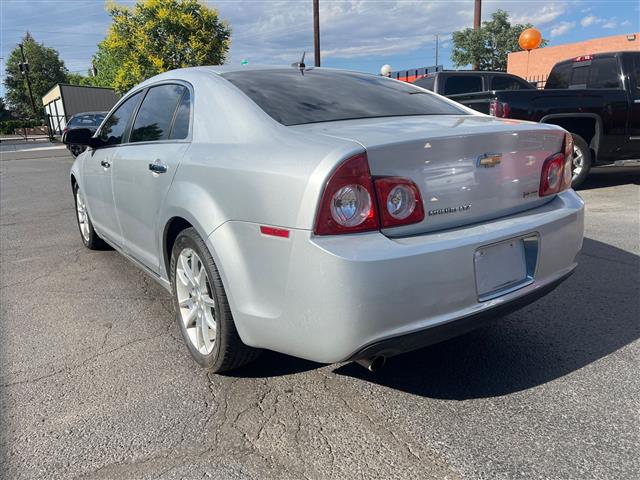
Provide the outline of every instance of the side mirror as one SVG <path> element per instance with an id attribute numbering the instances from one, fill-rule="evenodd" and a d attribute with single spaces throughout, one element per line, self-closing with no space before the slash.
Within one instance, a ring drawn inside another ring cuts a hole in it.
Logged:
<path id="1" fill-rule="evenodd" d="M 94 131 L 86 128 L 78 128 L 69 130 L 64 134 L 63 139 L 63 143 L 67 144 L 71 144 L 84 145 L 93 148 L 100 146 L 102 142 L 97 138 L 93 138 Z"/>

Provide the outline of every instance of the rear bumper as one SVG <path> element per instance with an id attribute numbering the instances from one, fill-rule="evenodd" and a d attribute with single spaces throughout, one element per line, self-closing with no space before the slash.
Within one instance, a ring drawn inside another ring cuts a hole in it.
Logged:
<path id="1" fill-rule="evenodd" d="M 427 329 L 379 341 L 364 347 L 351 356 L 348 360 L 352 361 L 380 356 L 389 357 L 408 352 L 450 339 L 484 326 L 501 317 L 518 310 L 538 300 L 552 291 L 565 280 L 573 274 L 574 270 L 558 278 L 511 301 L 486 310 L 447 322 Z"/>
<path id="2" fill-rule="evenodd" d="M 411 237 L 391 239 L 377 232 L 356 235 L 317 237 L 307 230 L 293 230 L 287 239 L 260 235 L 258 225 L 244 222 L 228 222 L 215 231 L 207 241 L 221 272 L 239 334 L 245 343 L 324 363 L 332 363 L 385 351 L 390 355 L 433 343 L 465 330 L 484 318 L 497 316 L 521 307 L 547 293 L 574 270 L 583 239 L 583 202 L 575 192 L 567 191 L 540 207 L 508 217 L 450 230 Z M 474 254 L 478 248 L 504 240 L 535 234 L 538 239 L 537 261 L 532 281 L 515 290 L 485 301 L 479 301 L 474 270 Z"/>

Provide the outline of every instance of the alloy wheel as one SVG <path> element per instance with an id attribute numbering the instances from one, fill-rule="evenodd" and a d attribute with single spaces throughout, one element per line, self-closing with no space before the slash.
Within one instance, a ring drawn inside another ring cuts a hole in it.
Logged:
<path id="1" fill-rule="evenodd" d="M 176 293 L 181 317 L 190 341 L 200 354 L 207 355 L 213 351 L 216 338 L 216 305 L 209 278 L 202 260 L 193 249 L 185 248 L 180 252 L 176 266 Z"/>
<path id="2" fill-rule="evenodd" d="M 575 180 L 581 173 L 584 167 L 584 155 L 581 149 L 575 145 L 575 142 L 573 146 L 572 175 L 572 180 Z"/>
<path id="3" fill-rule="evenodd" d="M 90 229 L 89 220 L 88 216 L 85 202 L 79 188 L 76 191 L 76 206 L 78 222 L 80 229 L 81 234 L 86 243 L 90 241 Z"/>

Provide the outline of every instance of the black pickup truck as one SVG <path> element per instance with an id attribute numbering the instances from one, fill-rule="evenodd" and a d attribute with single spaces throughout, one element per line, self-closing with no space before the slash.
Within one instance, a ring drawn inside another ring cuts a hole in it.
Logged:
<path id="1" fill-rule="evenodd" d="M 454 100 L 478 111 L 496 116 L 559 125 L 571 133 L 574 140 L 574 159 L 573 186 L 577 187 L 586 177 L 591 167 L 633 160 L 640 160 L 640 52 L 616 52 L 582 56 L 560 62 L 553 67 L 543 90 L 524 89 L 482 92 L 450 96 Z"/>

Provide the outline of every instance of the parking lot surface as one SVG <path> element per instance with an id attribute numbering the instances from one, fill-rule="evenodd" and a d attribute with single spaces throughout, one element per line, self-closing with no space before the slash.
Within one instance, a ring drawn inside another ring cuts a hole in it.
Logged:
<path id="1" fill-rule="evenodd" d="M 365 479 L 412 478 L 582 479 L 639 477 L 640 411 L 640 288 L 640 172 L 604 170 L 594 174 L 580 192 L 587 205 L 585 243 L 577 272 L 550 295 L 488 327 L 426 349 L 391 359 L 383 370 L 373 375 L 356 364 L 320 365 L 268 352 L 252 365 L 228 375 L 207 375 L 191 360 L 176 327 L 169 294 L 115 251 L 94 252 L 84 249 L 77 229 L 68 174 L 72 161 L 68 156 L 47 156 L 41 152 L 4 157 L 0 163 L 0 338 L 0 479 L 72 478 Z"/>

